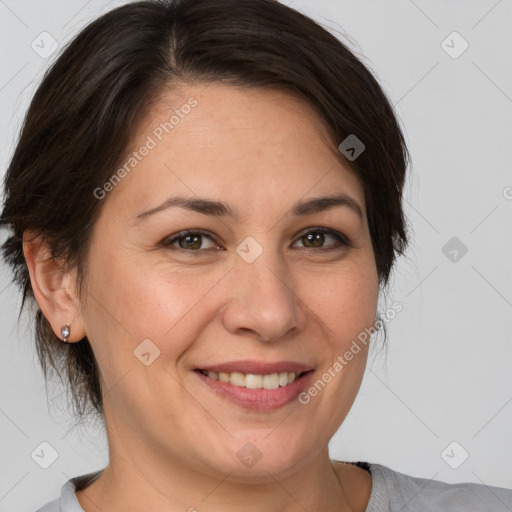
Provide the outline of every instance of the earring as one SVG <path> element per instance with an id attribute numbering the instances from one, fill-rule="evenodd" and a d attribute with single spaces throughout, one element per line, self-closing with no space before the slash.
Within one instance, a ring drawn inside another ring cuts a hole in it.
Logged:
<path id="1" fill-rule="evenodd" d="M 69 337 L 70 333 L 70 327 L 69 325 L 65 325 L 65 326 L 61 328 L 61 334 L 63 337 L 63 341 L 64 343 L 68 343 L 67 338 Z"/>

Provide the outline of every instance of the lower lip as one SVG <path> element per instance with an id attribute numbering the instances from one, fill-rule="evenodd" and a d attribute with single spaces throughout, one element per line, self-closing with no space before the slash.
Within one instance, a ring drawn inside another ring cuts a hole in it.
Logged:
<path id="1" fill-rule="evenodd" d="M 300 393 L 306 388 L 313 371 L 305 373 L 299 378 L 292 383 L 286 385 L 275 389 L 249 389 L 245 387 L 232 385 L 228 382 L 212 379 L 198 371 L 195 371 L 199 378 L 215 392 L 229 399 L 236 404 L 246 409 L 257 411 L 269 411 L 278 409 L 286 405 L 295 400 Z"/>

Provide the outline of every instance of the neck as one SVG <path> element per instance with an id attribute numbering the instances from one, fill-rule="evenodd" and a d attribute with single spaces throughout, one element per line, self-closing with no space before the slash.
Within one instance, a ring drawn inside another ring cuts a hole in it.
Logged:
<path id="1" fill-rule="evenodd" d="M 111 512 L 127 512 L 139 510 L 143 504 L 145 509 L 157 511 L 226 512 L 243 510 L 249 512 L 295 512 L 307 510 L 321 510 L 325 512 L 354 512 L 347 493 L 353 482 L 347 477 L 345 484 L 341 467 L 334 468 L 326 449 L 298 469 L 289 470 L 284 474 L 269 474 L 250 481 L 236 478 L 231 474 L 218 474 L 214 470 L 206 471 L 196 467 L 189 461 L 166 456 L 140 457 L 141 453 L 151 453 L 146 446 L 142 446 L 140 440 L 134 439 L 124 445 L 130 449 L 122 452 L 116 448 L 110 451 L 110 462 L 98 479 L 85 489 L 75 493 L 85 512 L 104 510 Z"/>

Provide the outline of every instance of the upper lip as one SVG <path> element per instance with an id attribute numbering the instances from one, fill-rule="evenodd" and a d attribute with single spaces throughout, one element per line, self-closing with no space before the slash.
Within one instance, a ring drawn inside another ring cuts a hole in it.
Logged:
<path id="1" fill-rule="evenodd" d="M 264 375 L 285 372 L 290 372 L 303 373 L 313 370 L 313 368 L 304 364 L 292 361 L 282 361 L 268 362 L 252 360 L 242 360 L 238 361 L 232 361 L 216 364 L 204 366 L 196 368 L 198 370 L 203 370 L 215 372 L 224 372 L 228 373 L 239 372 L 246 374 L 257 374 Z"/>

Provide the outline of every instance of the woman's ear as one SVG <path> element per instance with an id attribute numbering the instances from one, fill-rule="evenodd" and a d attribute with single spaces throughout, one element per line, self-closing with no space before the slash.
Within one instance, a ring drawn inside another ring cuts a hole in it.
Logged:
<path id="1" fill-rule="evenodd" d="M 70 324 L 70 334 L 67 342 L 79 341 L 86 335 L 84 326 L 79 311 L 79 300 L 76 294 L 76 271 L 67 271 L 61 261 L 52 257 L 49 246 L 42 236 L 34 232 L 28 230 L 23 233 L 23 251 L 28 268 L 33 292 L 36 300 L 43 314 L 50 324 L 57 337 L 63 339 L 61 332 L 62 327 Z"/>

